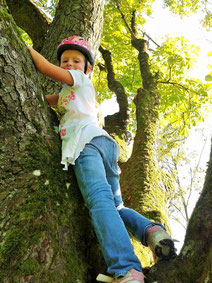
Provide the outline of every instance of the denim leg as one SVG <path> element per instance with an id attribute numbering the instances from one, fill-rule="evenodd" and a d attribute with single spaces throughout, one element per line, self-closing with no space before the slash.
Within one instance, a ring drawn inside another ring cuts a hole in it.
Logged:
<path id="1" fill-rule="evenodd" d="M 87 144 L 77 160 L 75 165 L 73 166 L 80 189 L 84 199 L 85 203 L 89 210 L 94 228 L 109 272 L 116 277 L 123 276 L 132 268 L 141 271 L 141 264 L 134 252 L 133 246 L 130 241 L 128 233 L 122 220 L 116 208 L 114 201 L 114 196 L 110 185 L 107 180 L 107 174 L 113 175 L 113 171 L 115 175 L 116 173 L 113 167 L 117 160 L 113 158 L 116 151 L 115 145 L 112 141 L 105 137 L 99 137 L 92 140 L 91 143 Z M 107 168 L 107 173 L 106 172 L 105 165 Z"/>
<path id="2" fill-rule="evenodd" d="M 148 246 L 145 238 L 146 232 L 147 229 L 155 225 L 159 225 L 160 226 L 165 230 L 164 226 L 158 223 L 154 222 L 151 221 L 134 210 L 129 208 L 125 207 L 122 199 L 121 191 L 119 182 L 118 163 L 118 159 L 117 152 L 115 149 L 114 153 L 112 171 L 108 159 L 104 160 L 104 164 L 106 171 L 106 177 L 109 184 L 110 184 L 114 199 L 114 202 L 117 209 L 125 225 L 130 232 L 139 240 L 140 240 L 143 245 Z"/>
<path id="3" fill-rule="evenodd" d="M 146 240 L 147 240 L 145 236 L 146 234 L 146 230 L 151 227 L 157 225 L 161 226 L 165 231 L 165 227 L 159 223 L 153 222 L 143 216 L 134 210 L 123 206 L 122 208 L 118 210 L 120 215 L 126 226 L 129 231 L 139 240 L 140 240 L 143 245 L 148 246 Z"/>

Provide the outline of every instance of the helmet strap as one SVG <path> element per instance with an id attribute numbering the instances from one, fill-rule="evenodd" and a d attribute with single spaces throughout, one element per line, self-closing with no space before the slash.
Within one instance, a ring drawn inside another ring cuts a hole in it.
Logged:
<path id="1" fill-rule="evenodd" d="M 87 69 L 88 65 L 88 60 L 86 55 L 85 57 L 85 62 L 84 73 L 86 74 Z"/>

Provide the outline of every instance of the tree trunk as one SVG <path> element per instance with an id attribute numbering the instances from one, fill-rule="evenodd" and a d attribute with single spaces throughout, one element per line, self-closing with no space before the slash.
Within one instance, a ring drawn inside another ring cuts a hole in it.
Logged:
<path id="1" fill-rule="evenodd" d="M 138 90 L 137 95 L 134 100 L 136 107 L 136 112 L 137 128 L 131 157 L 126 163 L 122 165 L 122 169 L 123 173 L 121 179 L 121 185 L 124 196 L 125 202 L 128 206 L 132 207 L 148 218 L 167 226 L 168 220 L 166 209 L 166 202 L 165 193 L 160 186 L 159 182 L 160 178 L 159 172 L 157 168 L 156 147 L 156 140 L 158 128 L 158 110 L 160 103 L 160 95 L 157 89 L 157 83 L 149 70 L 149 66 L 146 41 L 142 39 L 134 39 L 132 42 L 133 46 L 139 51 L 138 59 L 140 64 L 140 68 L 143 87 Z"/>
<path id="2" fill-rule="evenodd" d="M 157 164 L 157 154 L 156 141 L 158 129 L 159 116 L 158 114 L 160 102 L 160 94 L 157 89 L 157 81 L 151 73 L 148 60 L 147 43 L 144 39 L 133 38 L 132 44 L 138 51 L 138 59 L 140 66 L 142 88 L 138 89 L 134 102 L 136 106 L 136 116 L 137 128 L 133 146 L 133 150 L 130 159 L 125 163 L 121 165 L 122 174 L 121 177 L 121 186 L 125 205 L 135 209 L 137 211 L 154 222 L 162 223 L 170 233 L 169 220 L 166 205 L 166 197 L 165 192 L 160 185 L 160 173 Z M 151 252 L 133 239 L 134 246 L 136 246 L 137 254 L 143 265 L 146 266 L 152 265 L 153 261 Z"/>
<path id="3" fill-rule="evenodd" d="M 0 126 L 0 163 L 1 167 L 0 176 L 0 197 L 1 201 L 0 212 L 1 225 L 0 238 L 0 282 L 80 282 L 85 283 L 94 282 L 94 278 L 99 271 L 104 268 L 86 207 L 85 208 L 71 169 L 66 174 L 60 167 L 60 141 L 54 130 L 54 120 L 44 99 L 42 89 L 37 80 L 37 75 L 30 56 L 26 47 L 20 38 L 19 33 L 12 18 L 8 13 L 5 1 L 1 0 L 0 13 Z"/>

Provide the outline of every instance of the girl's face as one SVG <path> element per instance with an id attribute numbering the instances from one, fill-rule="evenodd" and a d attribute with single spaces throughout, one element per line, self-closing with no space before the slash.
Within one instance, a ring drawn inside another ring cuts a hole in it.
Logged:
<path id="1" fill-rule="evenodd" d="M 85 58 L 83 54 L 80 51 L 76 50 L 67 50 L 62 53 L 60 67 L 67 70 L 80 70 L 84 72 L 85 64 Z"/>

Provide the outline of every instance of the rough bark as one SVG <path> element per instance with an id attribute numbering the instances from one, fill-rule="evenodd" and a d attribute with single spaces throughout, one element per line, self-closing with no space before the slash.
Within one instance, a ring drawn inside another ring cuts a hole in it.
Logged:
<path id="1" fill-rule="evenodd" d="M 84 283 L 93 282 L 96 275 L 104 266 L 96 243 L 96 239 L 89 219 L 88 212 L 84 205 L 71 169 L 67 174 L 63 172 L 60 165 L 60 143 L 58 137 L 53 128 L 54 123 L 43 96 L 43 91 L 37 79 L 37 75 L 26 47 L 22 41 L 12 18 L 8 13 L 5 1 L 1 0 L 0 5 L 0 134 L 0 199 L 1 203 L 0 210 L 1 229 L 0 234 L 0 282 L 80 282 Z"/>
<path id="2" fill-rule="evenodd" d="M 40 51 L 42 47 L 47 34 L 49 25 L 49 21 L 45 15 L 36 7 L 28 0 L 21 0 L 17 1 L 13 0 L 7 0 L 7 4 L 13 17 L 16 22 L 17 25 L 25 31 L 26 31 L 32 40 L 34 44 L 34 48 L 38 51 Z"/>
<path id="3" fill-rule="evenodd" d="M 149 70 L 148 54 L 147 52 L 146 41 L 142 39 L 133 39 L 132 43 L 135 48 L 139 51 L 138 58 L 140 66 L 143 88 L 138 89 L 137 95 L 134 101 L 136 105 L 136 109 L 137 129 L 132 154 L 130 158 L 126 163 L 122 165 L 122 170 L 123 172 L 121 180 L 121 185 L 126 201 L 124 202 L 149 218 L 166 225 L 168 219 L 166 214 L 165 195 L 159 184 L 159 176 L 157 168 L 156 153 L 155 143 L 157 134 L 158 124 L 158 109 L 160 101 L 160 95 L 157 90 L 157 83 Z"/>

